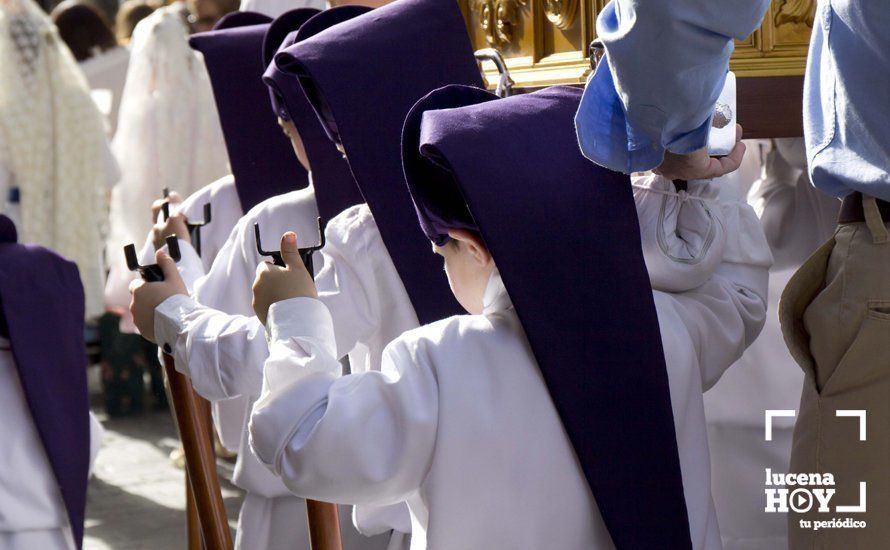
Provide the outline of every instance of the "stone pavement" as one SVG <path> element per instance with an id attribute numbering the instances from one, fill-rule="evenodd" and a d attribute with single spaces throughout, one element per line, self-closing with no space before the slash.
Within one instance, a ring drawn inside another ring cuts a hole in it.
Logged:
<path id="1" fill-rule="evenodd" d="M 169 412 L 151 412 L 136 416 L 111 419 L 96 411 L 106 431 L 102 448 L 97 458 L 89 488 L 86 516 L 85 550 L 176 550 L 185 548 L 185 523 L 184 472 L 173 465 L 168 455 L 179 444 L 173 422 Z M 230 483 L 233 464 L 219 460 L 219 473 L 233 537 L 243 493 Z"/>

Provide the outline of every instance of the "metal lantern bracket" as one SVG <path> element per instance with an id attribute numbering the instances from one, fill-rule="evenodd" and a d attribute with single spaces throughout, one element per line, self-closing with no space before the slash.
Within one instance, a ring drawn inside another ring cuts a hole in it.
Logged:
<path id="1" fill-rule="evenodd" d="M 200 228 L 208 224 L 212 221 L 212 207 L 210 203 L 205 203 L 203 209 L 203 220 L 198 222 L 187 222 L 186 224 L 191 242 L 198 256 L 202 256 L 201 235 Z M 170 191 L 169 187 L 163 187 L 163 198 L 165 199 L 161 207 L 164 222 L 170 219 L 170 204 L 169 197 Z"/>
<path id="2" fill-rule="evenodd" d="M 323 248 L 325 244 L 324 225 L 322 218 L 318 217 L 317 222 L 318 226 L 319 244 L 311 247 L 299 248 L 298 252 L 304 265 L 314 279 L 313 253 Z M 261 233 L 259 223 L 254 223 L 255 238 L 257 251 L 261 256 L 270 257 L 275 265 L 284 267 L 285 264 L 281 255 L 280 251 L 275 250 L 267 251 L 262 248 Z"/>
<path id="3" fill-rule="evenodd" d="M 135 245 L 131 243 L 124 247 L 124 253 L 129 271 L 137 271 L 145 282 L 159 282 L 164 280 L 163 272 L 160 266 L 156 264 L 144 265 L 140 265 L 138 259 Z M 177 263 L 181 258 L 181 254 L 176 235 L 172 235 L 165 238 L 170 257 Z"/>
<path id="4" fill-rule="evenodd" d="M 498 71 L 499 77 L 495 92 L 501 98 L 507 97 L 513 94 L 514 81 L 511 77 L 504 58 L 500 51 L 494 48 L 483 48 L 473 53 L 479 63 L 481 71 L 481 63 L 487 60 L 492 62 Z"/>

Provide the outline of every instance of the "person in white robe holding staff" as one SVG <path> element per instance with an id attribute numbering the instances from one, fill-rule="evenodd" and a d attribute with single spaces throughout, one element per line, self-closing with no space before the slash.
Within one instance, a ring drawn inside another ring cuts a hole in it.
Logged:
<path id="1" fill-rule="evenodd" d="M 435 2 L 414 2 L 389 14 L 397 20 L 380 19 L 349 41 L 341 41 L 334 25 L 368 10 L 350 5 L 320 13 L 299 29 L 296 45 L 324 35 L 326 55 L 315 58 L 312 69 L 325 69 L 340 93 L 331 103 L 337 105 L 339 126 L 367 145 L 350 149 L 350 160 L 363 159 L 366 165 L 387 167 L 382 173 L 350 166 L 370 204 L 350 207 L 328 222 L 322 268 L 317 277 L 328 305 L 338 313 L 338 356 L 350 355 L 353 370 L 379 369 L 383 347 L 404 331 L 418 326 L 418 316 L 433 321 L 458 308 L 444 284 L 434 292 L 421 279 L 414 282 L 414 300 L 409 298 L 399 268 L 417 270 L 419 266 L 432 276 L 441 270 L 429 256 L 423 238 L 413 223 L 409 197 L 404 195 L 398 141 L 402 120 L 415 99 L 430 89 L 453 81 L 482 83 L 457 6 Z M 170 343 L 178 364 L 186 366 L 194 380 L 204 378 L 222 399 L 248 390 L 255 400 L 261 388 L 261 365 L 268 353 L 261 324 L 254 318 L 228 316 L 179 297 L 163 302 L 172 292 L 169 288 L 162 294 L 134 298 L 135 311 L 143 311 L 142 333 Z M 356 183 L 346 171 L 333 182 L 332 165 L 343 160 L 319 125 L 318 118 L 308 105 L 293 72 L 270 68 L 267 79 L 287 108 L 278 116 L 296 123 L 286 131 L 306 135 L 296 144 L 299 151 L 304 145 L 312 171 L 319 211 L 336 213 L 356 199 Z M 355 512 L 356 522 L 363 534 L 392 533 L 392 548 L 408 547 L 406 534 L 411 526 L 405 506 L 388 509 L 359 508 Z M 460 60 L 447 66 L 418 66 L 411 74 L 380 45 L 367 43 L 380 38 L 380 30 L 401 32 L 384 46 L 401 53 L 416 52 L 418 47 Z M 347 86 L 336 74 L 350 71 L 348 64 L 362 65 L 374 79 L 386 77 L 394 89 Z M 284 203 L 271 198 L 268 206 L 279 205 L 265 220 L 285 228 L 289 222 Z M 255 250 L 251 227 L 241 224 L 240 250 Z M 410 247 L 399 241 L 406 219 L 415 238 Z M 387 114 L 375 120 L 367 117 L 370 107 L 358 107 L 360 100 Z M 391 240 L 387 242 L 381 235 L 380 222 L 386 227 Z M 301 242 L 314 245 L 314 230 Z M 377 207 L 383 209 L 382 223 L 373 213 Z M 255 274 L 257 256 L 252 257 L 251 274 Z M 245 382 L 225 385 L 229 379 Z M 325 142 L 322 147 L 310 134 Z M 431 35 L 442 39 L 430 41 Z"/>
<path id="2" fill-rule="evenodd" d="M 251 448 L 295 493 L 327 500 L 382 504 L 408 499 L 413 525 L 412 548 L 600 548 L 623 547 L 720 548 L 720 540 L 709 493 L 708 458 L 701 395 L 705 368 L 727 367 L 762 326 L 768 253 L 752 213 L 744 202 L 691 210 L 682 223 L 706 234 L 733 219 L 747 222 L 726 232 L 741 231 L 763 246 L 745 263 L 736 263 L 738 240 L 721 238 L 705 254 L 710 273 L 694 275 L 703 283 L 682 293 L 651 292 L 646 266 L 661 274 L 669 256 L 643 258 L 629 180 L 595 168 L 573 151 L 572 119 L 581 92 L 563 87 L 501 100 L 477 88 L 448 87 L 431 94 L 415 107 L 404 126 L 405 171 L 423 229 L 443 258 L 453 294 L 472 315 L 455 316 L 406 333 L 386 347 L 382 371 L 339 377 L 331 318 L 305 271 L 294 260 L 294 234 L 281 238 L 286 269 L 266 264 L 259 271 L 254 291 L 258 317 L 265 318 L 272 346 L 264 371 L 264 393 L 251 416 Z M 590 469 L 597 460 L 636 461 L 649 455 L 663 465 L 653 470 Z M 679 507 L 652 516 L 628 513 L 656 496 L 679 499 Z M 636 427 L 648 450 L 636 456 L 595 456 L 626 443 Z M 666 420 L 666 445 L 656 451 L 654 424 Z M 591 440 L 598 422 L 625 436 L 621 442 L 605 432 Z M 507 178 L 500 168 L 512 158 L 523 164 Z M 368 460 L 383 454 L 392 466 L 382 470 Z M 697 192 L 712 193 L 710 182 L 689 182 Z M 651 288 L 684 284 L 653 279 Z M 598 481 L 613 476 L 615 493 Z M 667 182 L 650 183 L 655 197 Z M 657 208 L 644 208 L 644 216 L 657 215 Z M 664 384 L 644 387 L 660 375 Z M 554 308 L 555 288 L 564 299 Z M 642 397 L 644 406 L 624 407 Z M 680 458 L 670 468 L 670 451 Z M 641 218 L 642 228 L 656 225 Z"/>
<path id="3" fill-rule="evenodd" d="M 294 199 L 288 220 L 301 225 L 314 243 L 318 212 L 312 188 L 305 188 L 306 168 L 300 166 L 294 151 L 270 110 L 268 93 L 261 80 L 264 57 L 270 59 L 282 40 L 318 12 L 309 8 L 286 13 L 271 23 L 233 26 L 229 17 L 225 28 L 192 36 L 193 47 L 204 53 L 214 85 L 235 176 L 234 183 L 243 204 L 254 204 L 270 192 L 301 189 L 284 195 Z M 260 377 L 253 378 L 239 358 L 230 356 L 232 371 L 210 371 L 216 363 L 206 360 L 187 360 L 175 352 L 177 370 L 190 376 L 197 393 L 218 404 L 241 398 L 240 425 L 227 424 L 221 432 L 228 444 L 239 449 L 234 482 L 247 491 L 241 511 L 235 544 L 236 548 L 280 548 L 309 547 L 304 500 L 289 494 L 284 486 L 257 463 L 247 448 L 241 429 L 246 423 L 246 412 L 260 391 Z M 230 269 L 237 268 L 242 251 L 234 238 L 245 224 L 252 228 L 251 220 L 264 219 L 266 215 L 256 206 L 240 221 L 218 254 L 207 276 L 184 231 L 188 218 L 180 212 L 155 225 L 153 240 L 160 240 L 171 234 L 183 235 L 179 242 L 183 256 L 179 268 L 190 289 L 197 289 L 196 296 L 237 315 L 239 303 L 250 307 L 250 280 L 241 281 Z M 350 527 L 350 513 L 343 515 L 346 549 L 369 549 L 386 547 L 387 539 L 377 540 L 364 537 Z M 226 341 L 228 329 L 213 323 L 214 339 Z M 294 133 L 295 150 L 302 151 L 303 147 L 299 134 Z M 259 256 L 254 252 L 250 274 L 254 273 Z M 255 23 L 257 14 L 240 13 L 238 18 L 252 17 Z M 329 145 L 318 127 L 315 135 Z M 322 180 L 328 175 L 321 169 Z"/>
<path id="4" fill-rule="evenodd" d="M 288 140 L 283 136 L 265 104 L 265 88 L 260 81 L 266 57 L 271 58 L 285 36 L 294 26 L 288 17 L 279 17 L 273 26 L 271 18 L 263 14 L 244 11 L 226 14 L 213 29 L 221 31 L 261 24 L 269 28 L 263 43 L 247 48 L 236 38 L 249 30 L 201 34 L 190 39 L 191 48 L 201 56 L 207 68 L 231 166 L 232 173 L 203 187 L 182 201 L 175 190 L 166 198 L 157 200 L 152 206 L 152 228 L 140 253 L 141 263 L 152 263 L 155 249 L 163 244 L 165 236 L 176 234 L 186 237 L 185 224 L 202 220 L 204 206 L 210 204 L 213 222 L 201 230 L 201 262 L 204 272 L 210 272 L 218 255 L 222 266 L 229 260 L 234 247 L 227 246 L 231 232 L 243 215 L 268 197 L 300 188 L 305 219 L 314 219 L 312 193 L 307 190 L 308 176 L 293 154 Z M 241 398 L 212 403 L 214 423 L 223 445 L 230 450 L 237 450 L 240 441 L 241 421 L 225 422 L 226 417 L 242 418 L 247 405 Z M 218 268 L 215 273 L 227 276 L 226 286 L 207 284 L 200 302 L 229 313 L 250 314 L 249 300 L 240 299 L 245 292 L 237 292 L 238 282 Z M 170 202 L 171 221 L 159 218 L 162 204 Z M 188 255 L 194 246 L 182 246 Z M 206 280 L 217 279 L 214 274 Z"/>

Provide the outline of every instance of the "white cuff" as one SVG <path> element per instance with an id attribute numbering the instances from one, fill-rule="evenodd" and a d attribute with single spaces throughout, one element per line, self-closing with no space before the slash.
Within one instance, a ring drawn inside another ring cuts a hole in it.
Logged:
<path id="1" fill-rule="evenodd" d="M 269 309 L 266 325 L 270 344 L 294 338 L 301 339 L 308 339 L 323 346 L 324 351 L 336 358 L 336 350 L 332 316 L 327 307 L 317 298 L 297 297 L 274 303 Z"/>
<path id="2" fill-rule="evenodd" d="M 180 342 L 180 336 L 186 332 L 184 320 L 191 313 L 200 306 L 193 298 L 181 294 L 177 294 L 168 298 L 156 307 L 154 319 L 155 339 L 162 351 L 174 355 L 179 348 L 184 348 L 185 342 Z M 178 371 L 188 375 L 187 367 L 182 359 L 175 362 Z"/>
<path id="3" fill-rule="evenodd" d="M 687 182 L 687 190 L 678 192 L 672 182 L 660 176 L 651 175 L 634 180 L 634 195 L 640 223 L 643 253 L 653 289 L 666 292 L 682 292 L 696 288 L 708 280 L 716 267 L 722 260 L 725 241 L 725 232 L 720 205 L 716 202 L 717 186 L 709 181 L 701 180 Z"/>

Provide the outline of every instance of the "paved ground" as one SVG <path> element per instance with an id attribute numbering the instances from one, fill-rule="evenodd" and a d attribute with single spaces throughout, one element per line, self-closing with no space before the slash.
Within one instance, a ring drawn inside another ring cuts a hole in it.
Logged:
<path id="1" fill-rule="evenodd" d="M 182 470 L 175 468 L 169 458 L 169 453 L 179 444 L 169 412 L 150 412 L 143 415 L 110 420 L 102 414 L 100 418 L 106 431 L 102 449 L 97 459 L 89 489 L 87 508 L 85 550 L 175 550 L 185 548 L 185 522 L 184 475 Z M 232 464 L 220 461 L 219 471 L 233 536 L 243 492 L 231 485 Z"/>

